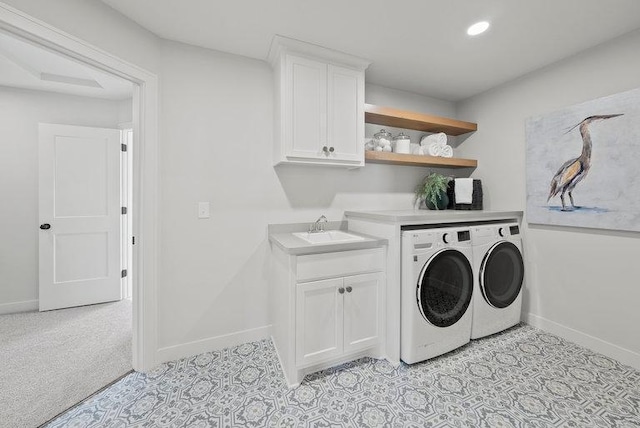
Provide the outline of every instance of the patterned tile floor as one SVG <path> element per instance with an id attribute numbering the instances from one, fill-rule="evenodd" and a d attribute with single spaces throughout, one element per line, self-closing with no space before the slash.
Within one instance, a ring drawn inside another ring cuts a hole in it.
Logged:
<path id="1" fill-rule="evenodd" d="M 286 388 L 271 341 L 261 341 L 164 364 L 149 374 L 133 373 L 50 423 L 49 427 L 414 427 L 640 427 L 640 372 L 535 328 L 521 325 L 500 334 L 476 341 L 450 354 L 423 363 L 395 368 L 385 361 L 365 358 L 308 376 L 300 387 L 290 390 Z"/>

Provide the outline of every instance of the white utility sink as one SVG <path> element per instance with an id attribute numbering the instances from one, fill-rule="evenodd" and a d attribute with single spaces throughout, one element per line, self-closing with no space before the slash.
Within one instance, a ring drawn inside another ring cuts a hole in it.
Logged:
<path id="1" fill-rule="evenodd" d="M 365 238 L 345 232 L 337 230 L 329 230 L 322 232 L 305 232 L 293 233 L 293 235 L 306 241 L 312 244 L 341 243 L 361 241 Z"/>

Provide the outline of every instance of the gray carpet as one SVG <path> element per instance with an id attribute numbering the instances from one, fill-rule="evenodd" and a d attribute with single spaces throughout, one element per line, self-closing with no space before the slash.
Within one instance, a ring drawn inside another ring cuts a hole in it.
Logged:
<path id="1" fill-rule="evenodd" d="M 118 302 L 45 312 L 32 312 L 0 316 L 0 427 L 26 428 L 39 426 L 131 370 L 132 307 L 129 299 Z"/>
<path id="2" fill-rule="evenodd" d="M 287 389 L 271 342 L 266 340 L 167 363 L 147 374 L 133 373 L 50 423 L 47 428 L 80 427 L 182 427 L 197 428 L 220 427 L 474 427 L 578 427 L 640 427 L 640 372 L 608 358 L 529 326 L 519 326 L 500 334 L 476 341 L 452 353 L 423 363 L 395 368 L 385 361 L 366 358 L 307 376 L 299 388 Z"/>

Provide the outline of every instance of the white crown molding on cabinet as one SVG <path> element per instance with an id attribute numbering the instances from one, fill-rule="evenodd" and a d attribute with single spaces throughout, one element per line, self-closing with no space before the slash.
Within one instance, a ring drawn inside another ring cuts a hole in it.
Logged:
<path id="1" fill-rule="evenodd" d="M 158 77 L 153 74 L 89 44 L 84 41 L 32 17 L 0 1 L 0 29 L 58 53 L 130 81 L 134 84 L 134 140 L 137 156 L 134 160 L 133 195 L 134 206 L 140 208 L 133 211 L 133 228 L 137 243 L 134 247 L 133 284 L 133 369 L 146 372 L 157 364 L 157 282 L 158 226 L 157 215 L 158 149 L 157 145 L 158 133 Z"/>
<path id="2" fill-rule="evenodd" d="M 300 56 L 305 56 L 312 59 L 317 58 L 321 58 L 325 61 L 332 64 L 346 66 L 361 71 L 366 70 L 371 63 L 371 61 L 351 55 L 347 53 L 335 50 L 279 35 L 275 35 L 272 40 L 268 55 L 268 59 L 273 67 L 278 66 L 281 54 L 285 52 L 293 52 Z"/>

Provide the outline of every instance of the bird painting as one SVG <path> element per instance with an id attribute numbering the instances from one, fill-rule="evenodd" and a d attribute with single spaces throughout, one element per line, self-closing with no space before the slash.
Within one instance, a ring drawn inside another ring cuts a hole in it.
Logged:
<path id="1" fill-rule="evenodd" d="M 577 184 L 581 182 L 587 175 L 591 166 L 592 140 L 589 128 L 591 123 L 621 116 L 623 114 L 610 114 L 608 115 L 601 115 L 589 116 L 573 127 L 568 132 L 579 127 L 583 143 L 582 151 L 579 157 L 571 159 L 564 163 L 556 173 L 551 181 L 547 202 L 560 193 L 562 207 L 562 211 L 572 211 L 578 207 L 575 205 L 572 193 Z M 568 209 L 565 202 L 565 193 L 568 193 L 572 209 Z"/>

